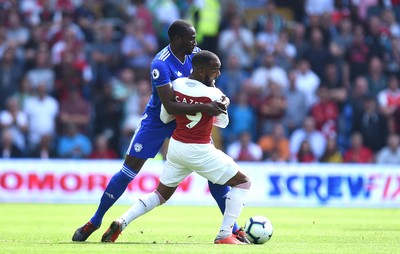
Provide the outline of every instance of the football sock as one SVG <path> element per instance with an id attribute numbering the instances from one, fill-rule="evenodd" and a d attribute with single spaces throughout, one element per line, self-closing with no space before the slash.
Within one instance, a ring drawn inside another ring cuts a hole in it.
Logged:
<path id="1" fill-rule="evenodd" d="M 223 215 L 225 211 L 225 202 L 227 193 L 230 191 L 231 187 L 229 186 L 224 185 L 214 184 L 208 180 L 210 192 L 213 197 L 217 203 Z M 237 231 L 239 228 L 239 227 L 236 222 L 235 222 L 233 226 L 232 231 L 233 232 Z"/>
<path id="2" fill-rule="evenodd" d="M 106 188 L 101 198 L 100 203 L 97 210 L 94 215 L 90 220 L 96 227 L 100 226 L 103 218 L 108 209 L 116 202 L 126 189 L 129 183 L 134 179 L 138 172 L 134 171 L 124 164 L 121 170 L 114 175 L 111 179 Z"/>
<path id="3" fill-rule="evenodd" d="M 235 222 L 241 213 L 246 199 L 247 194 L 249 190 L 248 188 L 241 188 L 242 186 L 238 187 L 234 186 L 236 187 L 232 187 L 226 198 L 226 208 L 224 214 L 223 220 L 218 237 L 220 238 L 224 238 L 232 234 L 232 228 Z"/>
<path id="4" fill-rule="evenodd" d="M 165 203 L 165 201 L 163 197 L 156 191 L 139 198 L 118 220 L 118 221 L 122 223 L 122 230 L 125 229 L 128 224 L 135 219 L 144 214 L 150 211 L 156 207 L 164 203 Z"/>

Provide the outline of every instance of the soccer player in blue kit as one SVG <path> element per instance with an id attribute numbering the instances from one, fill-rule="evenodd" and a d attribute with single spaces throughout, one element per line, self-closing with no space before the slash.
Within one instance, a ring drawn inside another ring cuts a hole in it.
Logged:
<path id="1" fill-rule="evenodd" d="M 126 189 L 128 185 L 140 171 L 142 167 L 148 158 L 152 158 L 158 153 L 166 138 L 170 138 L 176 126 L 175 120 L 165 125 L 160 119 L 161 103 L 163 104 L 169 114 L 175 115 L 186 114 L 194 114 L 201 112 L 214 116 L 224 113 L 225 105 L 215 102 L 200 104 L 177 103 L 175 100 L 171 82 L 176 79 L 182 77 L 188 77 L 192 70 L 191 60 L 194 54 L 201 50 L 197 47 L 195 28 L 190 23 L 183 20 L 177 20 L 171 24 L 168 30 L 168 35 L 170 40 L 170 44 L 159 52 L 155 57 L 151 65 L 152 94 L 143 114 L 139 125 L 132 138 L 126 154 L 124 162 L 120 171 L 113 176 L 107 186 L 101 198 L 99 206 L 94 215 L 87 223 L 76 230 L 72 238 L 73 241 L 85 241 L 95 230 L 99 229 L 103 218 L 108 209 L 113 205 Z M 222 213 L 225 211 L 225 198 L 231 187 L 209 183 L 210 191 L 217 203 Z M 232 230 L 240 241 L 245 241 L 244 232 L 235 224 Z"/>

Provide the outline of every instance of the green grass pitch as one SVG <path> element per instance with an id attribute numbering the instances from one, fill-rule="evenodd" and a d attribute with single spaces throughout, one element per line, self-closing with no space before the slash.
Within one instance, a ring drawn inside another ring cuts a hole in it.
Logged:
<path id="1" fill-rule="evenodd" d="M 115 205 L 107 214 L 100 229 L 95 232 L 85 243 L 75 243 L 70 240 L 74 230 L 88 219 L 96 209 L 96 205 L 59 205 L 37 204 L 4 204 L 0 205 L 0 254 L 7 254 L 18 253 L 24 254 L 33 253 L 43 254 L 64 253 L 97 253 L 101 254 L 122 253 L 152 253 L 175 254 L 183 253 L 220 254 L 239 254 L 243 253 L 256 254 L 291 253 L 400 253 L 400 209 L 353 209 L 313 208 L 278 208 L 266 207 L 262 208 L 246 207 L 238 221 L 242 226 L 251 215 L 263 215 L 271 219 L 274 227 L 274 234 L 271 240 L 263 245 L 244 245 L 240 246 L 214 245 L 213 241 L 218 230 L 222 218 L 216 207 L 174 206 L 167 205 L 157 208 L 146 215 L 131 223 L 115 243 L 101 243 L 100 239 L 110 222 L 129 208 L 124 205 Z"/>

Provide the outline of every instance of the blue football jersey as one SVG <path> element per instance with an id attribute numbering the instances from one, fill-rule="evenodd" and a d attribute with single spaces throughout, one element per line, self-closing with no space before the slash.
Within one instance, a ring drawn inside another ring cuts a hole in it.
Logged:
<path id="1" fill-rule="evenodd" d="M 169 45 L 156 55 L 151 64 L 151 72 L 152 94 L 147 104 L 138 128 L 136 130 L 133 136 L 127 151 L 129 155 L 141 158 L 152 158 L 157 154 L 166 138 L 170 138 L 176 126 L 175 121 L 164 124 L 160 119 L 161 105 L 161 101 L 157 91 L 158 86 L 170 85 L 172 81 L 178 78 L 187 77 L 192 73 L 192 56 L 201 50 L 199 48 L 195 47 L 191 55 L 187 55 L 183 64 L 172 52 Z"/>
<path id="2" fill-rule="evenodd" d="M 165 85 L 170 84 L 174 80 L 178 78 L 187 77 L 191 74 L 192 70 L 192 58 L 194 54 L 200 51 L 199 47 L 195 47 L 191 55 L 187 55 L 183 63 L 173 54 L 169 46 L 167 46 L 156 55 L 152 62 L 151 67 L 151 72 L 152 94 L 150 99 L 146 107 L 145 112 L 149 115 L 155 116 L 159 118 L 161 106 L 161 103 L 156 87 Z"/>

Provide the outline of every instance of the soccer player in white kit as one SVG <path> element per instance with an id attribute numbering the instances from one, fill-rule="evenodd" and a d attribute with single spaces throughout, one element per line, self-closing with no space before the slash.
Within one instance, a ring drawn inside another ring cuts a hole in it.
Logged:
<path id="1" fill-rule="evenodd" d="M 133 204 L 131 208 L 118 219 L 112 222 L 102 238 L 102 242 L 114 242 L 130 222 L 167 201 L 172 195 L 181 181 L 194 171 L 214 183 L 222 185 L 228 185 L 232 187 L 226 197 L 226 206 L 221 227 L 214 241 L 215 244 L 245 244 L 237 239 L 232 233 L 232 226 L 241 213 L 251 184 L 250 180 L 240 169 L 233 159 L 217 148 L 212 144 L 211 131 L 213 125 L 224 128 L 228 125 L 229 121 L 227 113 L 214 117 L 200 112 L 194 115 L 182 115 L 170 116 L 163 107 L 160 118 L 165 122 L 171 121 L 175 117 L 177 126 L 169 142 L 166 164 L 160 178 L 160 183 L 155 191 L 140 198 Z M 189 78 L 179 78 L 172 82 L 176 101 L 183 103 L 205 103 L 213 101 L 228 102 L 225 96 L 215 85 L 215 80 L 220 74 L 220 60 L 214 53 L 205 50 L 195 54 L 192 60 L 193 71 Z"/>

